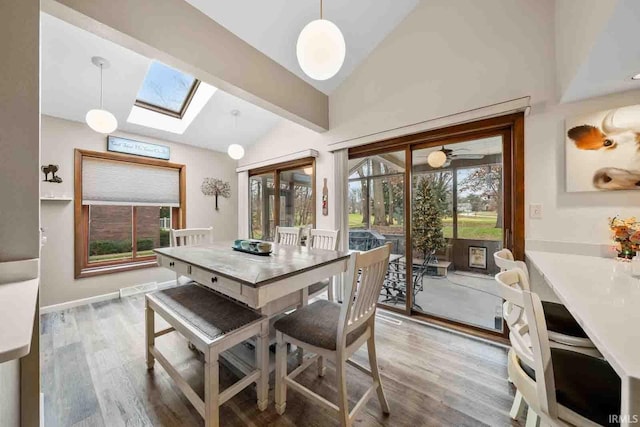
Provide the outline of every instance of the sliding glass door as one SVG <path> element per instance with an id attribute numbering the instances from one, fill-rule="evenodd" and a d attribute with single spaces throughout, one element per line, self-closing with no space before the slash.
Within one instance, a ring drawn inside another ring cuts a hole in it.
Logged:
<path id="1" fill-rule="evenodd" d="M 349 249 L 368 250 L 390 242 L 393 248 L 389 267 L 379 299 L 380 306 L 481 334 L 506 334 L 502 317 L 502 302 L 493 277 L 499 271 L 493 260 L 493 253 L 507 246 L 522 259 L 524 242 L 523 153 L 522 115 L 513 115 L 374 144 L 349 150 L 349 188 L 347 205 L 349 222 Z"/>
<path id="2" fill-rule="evenodd" d="M 504 233 L 502 148 L 503 144 L 502 134 L 496 136 L 440 146 L 414 149 L 412 153 L 413 196 L 412 201 L 412 235 L 414 259 L 413 263 L 414 277 L 420 277 L 419 291 L 415 295 L 412 309 L 428 315 L 495 332 L 502 332 L 502 302 L 493 276 L 499 271 L 493 261 L 493 253 L 503 248 Z"/>

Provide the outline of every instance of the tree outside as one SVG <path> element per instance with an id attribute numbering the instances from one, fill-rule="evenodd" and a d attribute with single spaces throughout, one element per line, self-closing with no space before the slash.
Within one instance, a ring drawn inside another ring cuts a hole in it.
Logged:
<path id="1" fill-rule="evenodd" d="M 432 186 L 432 180 L 425 176 L 416 178 L 414 188 L 412 241 L 416 252 L 422 254 L 423 259 L 427 259 L 427 256 L 434 251 L 438 251 L 444 247 L 446 243 L 443 232 L 443 226 L 442 222 L 443 212 L 443 201 L 437 191 L 436 187 Z"/>

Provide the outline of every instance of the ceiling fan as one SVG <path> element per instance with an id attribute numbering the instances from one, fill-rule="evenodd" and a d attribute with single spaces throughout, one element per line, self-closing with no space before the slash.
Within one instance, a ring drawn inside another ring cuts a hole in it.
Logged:
<path id="1" fill-rule="evenodd" d="M 460 160 L 464 159 L 469 160 L 478 160 L 483 158 L 486 156 L 483 154 L 460 154 L 457 152 L 464 151 L 470 151 L 465 148 L 460 148 L 455 150 L 448 149 L 443 146 L 440 150 L 434 151 L 430 153 L 427 157 L 427 162 L 431 167 L 436 168 L 446 167 L 450 165 L 452 160 Z"/>

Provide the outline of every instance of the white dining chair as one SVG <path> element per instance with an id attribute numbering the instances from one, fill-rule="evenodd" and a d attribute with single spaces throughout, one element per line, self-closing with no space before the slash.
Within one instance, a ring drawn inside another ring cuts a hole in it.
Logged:
<path id="1" fill-rule="evenodd" d="M 552 347 L 562 348 L 583 353 L 595 357 L 603 357 L 600 353 L 579 324 L 573 317 L 564 305 L 549 301 L 542 301 L 543 309 Z M 531 282 L 526 264 L 522 261 L 514 260 L 512 252 L 506 248 L 494 253 L 494 260 L 497 266 L 503 271 L 515 268 L 519 268 L 523 271 L 527 278 L 527 283 Z M 506 316 L 509 304 L 506 301 L 503 306 L 504 315 Z"/>
<path id="2" fill-rule="evenodd" d="M 338 240 L 339 230 L 308 229 L 307 235 L 306 246 L 311 249 L 320 249 L 337 251 L 339 242 Z M 317 297 L 327 290 L 327 296 L 330 301 L 334 301 L 334 290 L 333 277 L 332 277 L 310 285 L 308 291 L 309 299 Z"/>
<path id="3" fill-rule="evenodd" d="M 213 243 L 213 226 L 208 228 L 175 229 L 170 229 L 171 246 L 191 246 L 201 244 L 208 244 Z"/>
<path id="4" fill-rule="evenodd" d="M 183 246 L 191 246 L 201 244 L 208 244 L 213 243 L 213 227 L 207 228 L 176 229 L 170 229 L 170 247 Z M 176 273 L 176 285 L 182 285 L 191 283 L 191 279 Z"/>
<path id="5" fill-rule="evenodd" d="M 376 305 L 388 266 L 392 246 L 390 244 L 362 253 L 354 253 L 350 256 L 346 276 L 345 303 L 341 304 L 325 300 L 316 301 L 285 316 L 274 323 L 277 341 L 276 352 L 276 378 L 275 399 L 276 411 L 280 414 L 285 413 L 287 386 L 316 401 L 338 417 L 342 426 L 351 426 L 359 409 L 363 408 L 375 392 L 384 413 L 389 414 L 389 408 L 383 389 L 378 367 L 375 348 L 375 319 Z M 297 376 L 312 364 L 317 363 L 319 377 L 324 375 L 324 357 L 334 361 L 337 373 L 337 405 L 320 396 L 294 380 Z M 373 383 L 350 412 L 347 394 L 347 364 L 352 365 L 372 378 Z M 287 375 L 287 344 L 294 344 L 315 354 Z M 366 343 L 367 345 L 370 369 L 350 360 L 351 355 Z"/>
<path id="6" fill-rule="evenodd" d="M 512 347 L 508 354 L 508 374 L 525 402 L 529 405 L 529 413 L 527 417 L 527 426 L 538 425 L 539 421 L 546 425 L 563 426 L 573 425 L 580 426 L 617 425 L 611 416 L 621 413 L 621 379 L 605 360 L 566 349 L 551 347 L 542 304 L 538 295 L 530 291 L 527 274 L 521 269 L 517 268 L 496 274 L 501 297 L 510 304 L 511 310 L 506 319 L 510 331 L 509 336 Z"/>
<path id="7" fill-rule="evenodd" d="M 285 227 L 277 226 L 275 233 L 275 243 L 282 245 L 289 246 L 301 246 L 302 231 L 302 227 Z"/>

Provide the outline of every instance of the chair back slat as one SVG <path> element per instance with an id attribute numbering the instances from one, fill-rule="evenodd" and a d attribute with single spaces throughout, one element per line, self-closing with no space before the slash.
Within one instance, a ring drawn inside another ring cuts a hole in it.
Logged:
<path id="1" fill-rule="evenodd" d="M 520 267 L 496 274 L 500 296 L 513 307 L 512 311 L 506 319 L 510 331 L 509 336 L 512 347 L 519 359 L 524 363 L 535 370 L 536 378 L 536 391 L 542 410 L 553 418 L 557 418 L 557 403 L 555 395 L 555 387 L 548 334 L 541 301 L 537 294 L 531 292 L 526 273 Z"/>
<path id="2" fill-rule="evenodd" d="M 177 229 L 170 229 L 171 246 L 189 246 L 213 243 L 213 226 L 208 228 Z"/>
<path id="3" fill-rule="evenodd" d="M 515 260 L 512 252 L 508 248 L 504 248 L 499 251 L 494 253 L 494 260 L 497 266 L 503 271 L 510 270 L 516 268 L 520 268 L 526 275 L 529 279 L 529 274 L 528 269 L 526 265 L 523 261 Z"/>
<path id="4" fill-rule="evenodd" d="M 344 343 L 346 335 L 370 319 L 375 313 L 377 301 L 383 284 L 389 261 L 392 245 L 388 243 L 381 247 L 365 252 L 352 254 L 346 278 L 345 301 L 342 306 L 341 310 L 338 334 L 338 339 Z"/>
<path id="5" fill-rule="evenodd" d="M 313 229 L 309 229 L 308 234 L 306 246 L 315 249 L 338 250 L 338 240 L 339 230 L 331 230 Z"/>
<path id="6" fill-rule="evenodd" d="M 302 233 L 302 228 L 298 227 L 281 227 L 276 227 L 275 239 L 275 243 L 282 245 L 289 246 L 300 246 Z"/>

